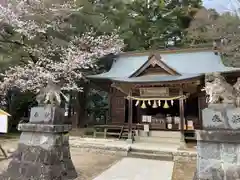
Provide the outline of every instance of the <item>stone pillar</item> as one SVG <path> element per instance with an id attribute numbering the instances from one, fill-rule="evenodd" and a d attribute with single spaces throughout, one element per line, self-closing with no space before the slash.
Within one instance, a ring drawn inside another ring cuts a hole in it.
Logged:
<path id="1" fill-rule="evenodd" d="M 42 107 L 33 107 L 31 110 L 30 120 L 29 123 L 20 123 L 18 126 L 18 130 L 22 131 L 18 145 L 18 149 L 13 155 L 11 162 L 10 162 L 7 170 L 0 175 L 0 179 L 5 180 L 66 180 L 75 179 L 77 176 L 77 174 L 71 158 L 69 146 L 69 137 L 68 133 L 71 128 L 71 124 L 65 124 L 64 117 L 64 109 L 54 106 L 50 105 L 46 105 Z"/>
<path id="2" fill-rule="evenodd" d="M 210 106 L 202 111 L 203 121 L 203 130 L 199 130 L 196 132 L 197 138 L 197 147 L 198 155 L 197 166 L 197 170 L 195 174 L 194 180 L 235 180 L 240 179 L 240 108 L 236 108 L 234 105 L 218 104 L 210 105 Z"/>

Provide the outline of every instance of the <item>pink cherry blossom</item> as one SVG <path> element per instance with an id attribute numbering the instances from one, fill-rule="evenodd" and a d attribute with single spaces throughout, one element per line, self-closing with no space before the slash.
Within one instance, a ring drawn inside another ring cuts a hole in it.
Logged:
<path id="1" fill-rule="evenodd" d="M 11 88 L 16 87 L 23 91 L 31 91 L 35 92 L 45 85 L 48 79 L 51 79 L 59 84 L 63 90 L 73 90 L 82 91 L 81 87 L 79 87 L 77 82 L 83 77 L 83 69 L 88 69 L 94 67 L 96 60 L 110 54 L 119 54 L 124 46 L 123 40 L 118 36 L 117 31 L 110 34 L 97 35 L 92 29 L 90 31 L 83 34 L 70 37 L 68 41 L 61 43 L 56 42 L 57 37 L 53 35 L 48 36 L 48 40 L 37 43 L 29 43 L 23 44 L 24 51 L 34 56 L 37 60 L 36 62 L 31 60 L 23 65 L 19 65 L 11 67 L 1 74 L 3 78 L 0 87 L 1 94 L 3 95 Z M 74 1 L 66 1 L 69 3 L 48 4 L 41 0 L 13 0 L 1 5 L 0 2 L 0 24 L 3 23 L 8 25 L 13 28 L 15 32 L 19 33 L 23 37 L 29 40 L 30 42 L 44 34 L 48 35 L 48 31 L 51 30 L 60 33 L 66 29 L 66 26 L 62 26 L 64 17 L 66 17 L 77 11 L 81 11 L 81 7 L 77 7 L 74 3 Z M 70 25 L 69 24 L 68 29 L 75 28 Z M 56 53 L 58 57 L 56 60 Z"/>

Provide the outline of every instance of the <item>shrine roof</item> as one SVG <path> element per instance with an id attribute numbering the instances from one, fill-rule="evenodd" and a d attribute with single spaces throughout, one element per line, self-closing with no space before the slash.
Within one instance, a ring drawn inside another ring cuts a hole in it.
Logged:
<path id="1" fill-rule="evenodd" d="M 204 74 L 183 74 L 181 75 L 174 76 L 166 75 L 149 75 L 137 77 L 125 78 L 113 78 L 114 81 L 121 82 L 127 82 L 132 83 L 130 82 L 143 83 L 153 83 L 160 82 L 165 83 L 169 82 L 185 80 L 189 80 L 201 77 Z"/>
<path id="2" fill-rule="evenodd" d="M 120 54 L 118 58 L 115 59 L 110 70 L 108 72 L 96 75 L 87 76 L 92 79 L 102 79 L 119 80 L 132 82 L 137 81 L 149 81 L 147 82 L 156 81 L 166 81 L 179 80 L 186 79 L 203 75 L 207 73 L 218 72 L 224 72 L 239 71 L 240 68 L 226 67 L 222 62 L 220 55 L 216 55 L 211 49 L 195 49 L 194 51 L 186 50 L 182 50 L 176 51 L 172 50 L 166 51 L 155 51 L 154 53 L 161 55 L 161 61 L 165 63 L 169 67 L 173 69 L 181 75 L 179 76 L 173 76 L 153 75 L 149 76 L 149 75 L 138 77 L 131 77 L 133 73 L 134 73 L 139 69 L 149 60 L 149 55 L 154 54 L 149 52 L 141 53 L 126 53 Z"/>

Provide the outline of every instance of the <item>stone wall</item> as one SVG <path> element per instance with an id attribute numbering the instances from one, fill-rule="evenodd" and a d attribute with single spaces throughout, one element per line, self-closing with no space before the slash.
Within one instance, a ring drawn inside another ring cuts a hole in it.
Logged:
<path id="1" fill-rule="evenodd" d="M 196 177 L 194 177 L 194 180 L 240 180 L 240 122 L 238 118 L 240 113 L 239 109 L 232 106 L 220 105 L 215 105 L 212 107 L 210 107 L 203 110 L 203 130 L 199 130 L 196 132 L 197 138 L 197 152 L 198 152 Z"/>
<path id="2" fill-rule="evenodd" d="M 215 143 L 203 143 L 199 146 L 201 147 L 205 147 L 201 149 L 199 156 L 201 159 L 198 164 L 200 172 L 201 172 L 201 178 L 205 179 L 209 179 L 210 176 L 213 179 L 224 179 L 225 176 L 227 180 L 235 180 L 239 178 L 240 178 L 240 171 L 239 157 L 240 157 L 236 152 L 240 151 L 240 146 L 235 144 Z"/>

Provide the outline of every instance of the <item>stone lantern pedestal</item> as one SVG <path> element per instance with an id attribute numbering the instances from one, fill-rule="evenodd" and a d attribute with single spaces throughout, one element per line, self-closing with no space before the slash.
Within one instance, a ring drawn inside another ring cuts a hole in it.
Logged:
<path id="1" fill-rule="evenodd" d="M 198 156 L 197 169 L 195 175 L 194 180 L 235 180 L 240 179 L 240 109 L 233 106 L 234 105 L 214 104 L 203 110 L 203 130 L 199 130 L 196 132 L 197 138 L 197 143 Z"/>
<path id="2" fill-rule="evenodd" d="M 50 105 L 47 105 L 43 107 L 35 107 L 31 109 L 30 122 L 26 123 L 20 123 L 17 130 L 22 131 L 18 145 L 17 151 L 13 155 L 11 162 L 10 162 L 7 170 L 0 175 L 0 180 L 71 180 L 77 178 L 77 173 L 73 164 L 71 157 L 69 146 L 69 137 L 68 133 L 71 129 L 71 125 L 65 124 L 64 119 L 64 109 Z"/>

